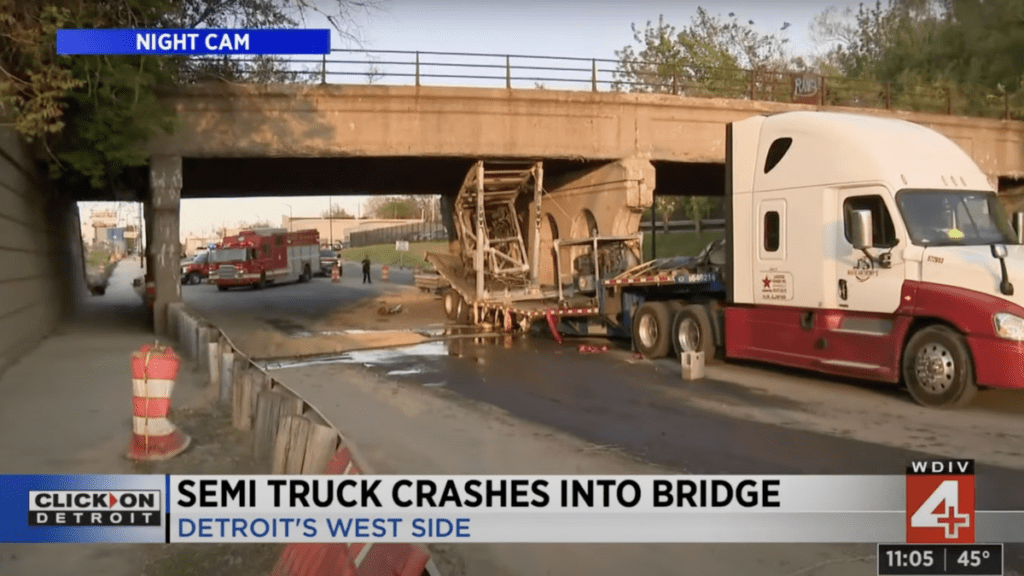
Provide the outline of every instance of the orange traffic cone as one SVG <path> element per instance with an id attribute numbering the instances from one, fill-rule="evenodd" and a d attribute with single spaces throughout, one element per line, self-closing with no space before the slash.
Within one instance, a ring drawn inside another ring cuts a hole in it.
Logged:
<path id="1" fill-rule="evenodd" d="M 180 359 L 171 348 L 147 344 L 132 355 L 131 363 L 133 384 L 133 436 L 127 452 L 129 458 L 136 461 L 169 459 L 185 451 L 192 439 L 178 430 L 168 419 L 171 396 L 180 364 Z"/>

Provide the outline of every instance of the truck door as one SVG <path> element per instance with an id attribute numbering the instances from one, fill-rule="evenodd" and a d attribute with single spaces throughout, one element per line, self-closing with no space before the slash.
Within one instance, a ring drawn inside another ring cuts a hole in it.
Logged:
<path id="1" fill-rule="evenodd" d="M 884 372 L 896 369 L 899 343 L 894 341 L 895 312 L 900 305 L 901 291 L 905 276 L 905 262 L 901 256 L 907 239 L 899 237 L 893 217 L 897 212 L 888 189 L 878 186 L 837 190 L 837 204 L 839 228 L 836 233 L 834 295 L 830 300 L 835 306 L 828 306 L 820 325 L 824 345 L 822 363 L 847 368 L 851 371 Z M 851 221 L 853 213 L 858 210 L 871 211 L 874 246 L 864 252 L 854 249 L 851 242 Z"/>

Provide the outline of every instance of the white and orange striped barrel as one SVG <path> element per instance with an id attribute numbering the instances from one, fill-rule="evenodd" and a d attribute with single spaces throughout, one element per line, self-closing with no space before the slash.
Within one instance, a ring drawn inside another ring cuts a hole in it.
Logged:
<path id="1" fill-rule="evenodd" d="M 164 460 L 180 454 L 189 446 L 190 438 L 182 433 L 169 421 L 170 401 L 181 360 L 171 348 L 146 344 L 133 354 L 131 362 L 133 390 L 133 435 L 128 450 L 128 457 L 134 460 Z"/>

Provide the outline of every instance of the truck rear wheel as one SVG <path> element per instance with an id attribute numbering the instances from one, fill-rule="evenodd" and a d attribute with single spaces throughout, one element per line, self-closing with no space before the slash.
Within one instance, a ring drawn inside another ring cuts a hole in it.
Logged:
<path id="1" fill-rule="evenodd" d="M 255 290 L 260 290 L 264 289 L 267 285 L 267 279 L 265 273 L 261 273 L 260 277 L 258 281 L 254 286 Z"/>
<path id="2" fill-rule="evenodd" d="M 904 351 L 902 362 L 903 377 L 909 393 L 918 404 L 931 407 L 947 408 L 963 406 L 969 403 L 977 393 L 973 363 L 967 343 L 959 333 L 945 326 L 933 325 L 921 329 L 911 337 Z"/>
<path id="3" fill-rule="evenodd" d="M 703 352 L 705 361 L 710 361 L 714 355 L 715 348 L 710 317 L 705 307 L 700 305 L 689 305 L 683 307 L 676 314 L 672 324 L 672 335 L 671 339 L 674 351 L 677 356 L 681 356 L 685 352 Z"/>
<path id="4" fill-rule="evenodd" d="M 303 272 L 300 278 L 300 282 L 307 282 L 311 280 L 312 276 L 311 267 L 307 264 L 303 267 Z"/>
<path id="5" fill-rule="evenodd" d="M 217 287 L 219 291 L 226 291 L 228 290 L 228 286 L 226 285 L 218 285 Z"/>
<path id="6" fill-rule="evenodd" d="M 669 306 L 663 302 L 648 302 L 640 306 L 634 318 L 632 334 L 635 348 L 644 356 L 649 359 L 662 358 L 668 356 L 671 346 L 670 338 L 671 332 L 671 316 Z"/>

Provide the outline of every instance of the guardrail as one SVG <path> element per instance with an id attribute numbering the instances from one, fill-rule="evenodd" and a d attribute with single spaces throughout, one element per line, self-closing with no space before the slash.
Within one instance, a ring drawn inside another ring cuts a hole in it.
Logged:
<path id="1" fill-rule="evenodd" d="M 668 222 L 668 232 L 696 232 L 697 228 L 696 221 L 692 220 L 676 220 Z M 725 219 L 702 219 L 700 222 L 700 231 L 723 231 L 725 228 Z M 664 222 L 660 220 L 652 224 L 651 220 L 643 220 L 638 229 L 643 232 L 650 232 L 653 228 L 656 233 L 663 233 L 666 231 Z"/>
<path id="2" fill-rule="evenodd" d="M 485 87 L 585 90 L 594 91 L 666 93 L 687 97 L 716 97 L 748 100 L 887 109 L 1009 119 L 1019 119 L 1024 111 L 1024 91 L 1012 93 L 977 89 L 972 90 L 937 84 L 887 83 L 793 71 L 739 69 L 682 64 L 672 73 L 658 73 L 642 61 L 538 55 L 422 51 L 335 49 L 320 58 L 276 58 L 263 56 L 240 59 L 254 82 L 298 82 L 427 85 L 468 85 L 483 82 Z M 193 62 L 197 68 L 193 73 L 196 77 L 215 76 L 222 59 L 197 57 Z M 644 78 L 639 80 L 622 72 L 623 65 L 635 68 Z M 273 63 L 288 63 L 289 69 L 282 73 Z M 203 61 L 213 62 L 207 71 L 203 72 Z"/>

